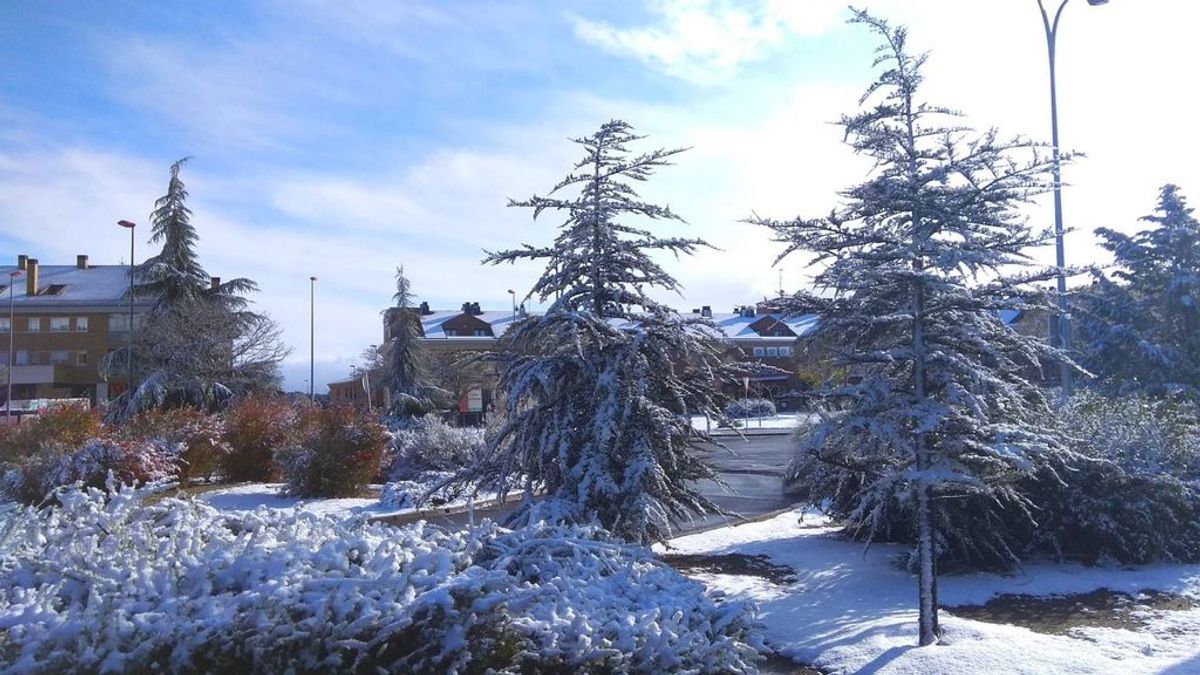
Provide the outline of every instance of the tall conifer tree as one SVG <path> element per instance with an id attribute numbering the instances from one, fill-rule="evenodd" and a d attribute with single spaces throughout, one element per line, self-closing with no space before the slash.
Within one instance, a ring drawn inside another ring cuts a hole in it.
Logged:
<path id="1" fill-rule="evenodd" d="M 1015 209 L 1049 185 L 1050 165 L 1031 142 L 1001 140 L 994 131 L 976 135 L 961 125 L 952 111 L 921 100 L 922 69 L 927 57 L 909 52 L 906 31 L 857 9 L 851 22 L 867 26 L 881 41 L 875 63 L 882 71 L 860 100 L 864 110 L 841 120 L 849 147 L 876 163 L 867 181 L 843 191 L 844 203 L 826 218 L 779 221 L 756 218 L 751 221 L 769 227 L 787 247 L 780 258 L 797 251 L 815 253 L 817 293 L 801 293 L 792 299 L 793 311 L 819 314 L 818 336 L 835 346 L 836 361 L 854 376 L 845 384 L 830 383 L 821 392 L 837 409 L 810 433 L 792 470 L 794 481 L 819 481 L 830 470 L 840 477 L 822 485 L 854 486 L 856 505 L 848 515 L 851 527 L 868 528 L 887 521 L 896 509 L 912 515 L 916 542 L 914 560 L 919 582 L 919 643 L 924 646 L 938 641 L 935 549 L 946 541 L 939 527 L 957 506 L 993 501 L 1024 508 L 1013 479 L 1058 445 L 1044 425 L 1049 403 L 1035 382 L 1041 360 L 1055 355 L 1039 340 L 1018 334 L 1001 319 L 1000 312 L 1051 306 L 1022 292 L 1022 284 L 1052 277 L 1053 271 L 1008 278 L 1003 273 L 1026 262 L 1028 250 L 1049 240 L 1048 232 L 1030 232 Z"/>

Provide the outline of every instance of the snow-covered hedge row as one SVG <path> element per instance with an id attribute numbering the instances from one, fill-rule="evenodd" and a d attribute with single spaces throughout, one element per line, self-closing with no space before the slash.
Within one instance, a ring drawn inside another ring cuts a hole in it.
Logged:
<path id="1" fill-rule="evenodd" d="M 129 483 L 143 483 L 173 478 L 185 460 L 187 448 L 184 444 L 160 439 L 150 442 L 97 438 L 87 441 L 74 451 L 64 452 L 49 448 L 40 450 L 17 465 L 6 469 L 0 482 L 0 500 L 12 500 L 28 504 L 40 504 L 57 488 L 77 483 L 94 487 L 103 487 L 110 473 Z"/>
<path id="2" fill-rule="evenodd" d="M 731 403 L 725 408 L 724 412 L 728 417 L 737 419 L 742 418 L 768 417 L 777 415 L 776 407 L 772 401 L 765 399 L 754 399 L 748 398 L 738 400 Z"/>
<path id="3" fill-rule="evenodd" d="M 519 672 L 670 672 L 721 673 L 753 671 L 761 641 L 749 606 L 708 596 L 701 585 L 658 563 L 647 550 L 622 544 L 587 528 L 535 526 L 512 532 L 489 523 L 467 532 L 449 533 L 421 524 L 400 528 L 308 514 L 259 511 L 236 518 L 196 502 L 170 498 L 146 505 L 144 489 L 111 488 L 60 491 L 61 508 L 40 510 L 9 505 L 0 517 L 0 660 L 17 672 L 410 672 L 414 673 Z"/>

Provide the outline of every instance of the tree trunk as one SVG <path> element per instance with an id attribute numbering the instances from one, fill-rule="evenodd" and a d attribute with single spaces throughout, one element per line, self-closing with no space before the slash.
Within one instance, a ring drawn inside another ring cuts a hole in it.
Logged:
<path id="1" fill-rule="evenodd" d="M 919 645 L 923 647 L 937 643 L 939 638 L 939 631 L 936 598 L 936 577 L 934 567 L 933 542 L 934 538 L 929 489 L 927 484 L 922 479 L 916 486 L 918 507 L 917 511 L 919 582 Z"/>

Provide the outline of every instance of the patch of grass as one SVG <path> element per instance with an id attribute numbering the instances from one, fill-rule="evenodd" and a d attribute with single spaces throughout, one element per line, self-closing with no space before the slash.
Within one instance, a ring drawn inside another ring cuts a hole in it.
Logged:
<path id="1" fill-rule="evenodd" d="M 1144 590 L 1135 595 L 1103 589 L 1084 594 L 1057 596 L 1001 595 L 982 605 L 952 606 L 943 608 L 956 616 L 990 623 L 1015 625 L 1040 633 L 1056 635 L 1068 635 L 1072 629 L 1088 627 L 1105 627 L 1137 631 L 1146 626 L 1155 612 L 1188 610 L 1197 606 L 1197 600 L 1154 590 Z"/>

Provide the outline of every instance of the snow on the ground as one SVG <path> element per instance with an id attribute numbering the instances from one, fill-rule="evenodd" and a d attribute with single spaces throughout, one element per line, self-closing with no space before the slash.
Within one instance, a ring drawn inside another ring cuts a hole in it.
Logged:
<path id="1" fill-rule="evenodd" d="M 1148 626 L 1138 631 L 1109 628 L 1077 628 L 1068 636 L 1043 635 L 1024 628 L 961 619 L 944 610 L 940 613 L 945 638 L 940 646 L 917 649 L 917 581 L 894 563 L 904 547 L 876 544 L 864 553 L 862 544 L 840 540 L 826 519 L 797 510 L 765 521 L 685 536 L 671 541 L 672 553 L 767 555 L 773 562 L 793 568 L 797 583 L 784 587 L 757 577 L 722 574 L 694 574 L 694 578 L 738 598 L 752 598 L 760 603 L 768 641 L 784 655 L 831 673 L 945 674 L 1044 673 L 1200 673 L 1200 608 L 1158 613 Z M 982 574 L 940 577 L 940 605 L 978 605 L 999 594 L 1053 595 L 1083 593 L 1103 588 L 1131 593 L 1151 589 L 1200 598 L 1200 565 L 1158 565 L 1133 568 L 1092 568 L 1070 564 L 1037 563 L 1010 575 Z"/>
<path id="2" fill-rule="evenodd" d="M 743 418 L 738 420 L 742 425 L 737 428 L 742 431 L 760 429 L 785 430 L 794 429 L 800 421 L 808 419 L 812 416 L 808 413 L 781 413 L 774 416 L 766 417 Z M 700 414 L 691 418 L 693 428 L 700 430 L 727 432 L 733 433 L 733 429 L 728 427 L 718 428 L 717 421 L 710 418 L 706 424 L 706 418 Z"/>
<path id="3" fill-rule="evenodd" d="M 198 499 L 221 511 L 229 513 L 250 512 L 260 507 L 286 513 L 305 512 L 317 515 L 383 517 L 401 515 L 432 510 L 468 508 L 469 503 L 466 497 L 438 505 L 427 505 L 420 509 L 408 507 L 398 508 L 385 506 L 376 498 L 348 498 L 308 499 L 281 496 L 282 483 L 246 483 L 218 489 L 198 495 Z M 494 499 L 495 494 L 480 494 L 473 500 L 477 505 Z"/>

